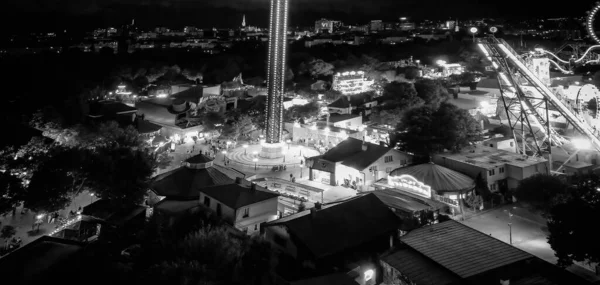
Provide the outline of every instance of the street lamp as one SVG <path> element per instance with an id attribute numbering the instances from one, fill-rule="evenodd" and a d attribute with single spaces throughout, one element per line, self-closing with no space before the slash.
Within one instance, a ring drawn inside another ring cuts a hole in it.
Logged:
<path id="1" fill-rule="evenodd" d="M 512 244 L 512 217 L 513 215 L 511 211 L 509 211 L 511 210 L 507 211 L 509 217 L 509 221 L 508 225 L 509 229 L 509 244 L 513 245 Z M 506 210 L 505 211 L 506 213 Z"/>
<path id="2" fill-rule="evenodd" d="M 290 148 L 291 140 L 289 139 L 287 141 L 286 139 L 286 143 L 288 144 L 288 151 Z"/>
<path id="3" fill-rule="evenodd" d="M 301 157 L 302 156 L 302 152 L 303 146 L 300 145 L 299 148 L 299 156 Z"/>
<path id="4" fill-rule="evenodd" d="M 285 151 L 282 151 L 283 157 L 283 161 L 285 164 L 286 160 L 286 153 L 288 153 L 284 150 Z"/>
<path id="5" fill-rule="evenodd" d="M 227 150 L 228 148 L 229 150 L 229 146 L 230 146 L 232 142 L 230 141 L 226 141 Z"/>
<path id="6" fill-rule="evenodd" d="M 94 202 L 93 201 L 95 194 L 94 193 L 90 193 L 91 198 L 90 199 L 90 204 Z"/>
<path id="7" fill-rule="evenodd" d="M 475 35 L 478 31 L 479 30 L 475 27 L 471 27 L 469 31 L 470 31 L 471 34 L 472 32 L 473 42 L 475 42 Z"/>
<path id="8" fill-rule="evenodd" d="M 253 161 L 255 164 L 255 172 L 257 169 L 257 165 L 258 159 L 256 158 L 254 158 Z"/>
<path id="9" fill-rule="evenodd" d="M 223 150 L 225 151 L 222 151 L 223 156 L 224 154 L 223 161 L 224 162 L 225 162 L 227 153 L 227 151 Z"/>
<path id="10" fill-rule="evenodd" d="M 257 151 L 253 151 L 252 153 L 254 157 L 256 157 L 258 153 Z"/>
<path id="11" fill-rule="evenodd" d="M 243 147 L 245 151 L 245 155 L 247 155 L 247 152 L 248 144 L 244 144 Z"/>

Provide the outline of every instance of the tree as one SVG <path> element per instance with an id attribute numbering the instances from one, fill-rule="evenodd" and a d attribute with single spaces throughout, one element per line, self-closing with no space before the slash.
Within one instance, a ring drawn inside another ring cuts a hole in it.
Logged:
<path id="1" fill-rule="evenodd" d="M 469 195 L 464 201 L 466 205 L 470 207 L 474 210 L 476 210 L 480 209 L 483 204 L 483 200 L 482 196 L 478 195 Z"/>
<path id="2" fill-rule="evenodd" d="M 596 263 L 600 262 L 600 245 L 598 242 L 596 228 L 589 222 L 600 215 L 600 178 L 596 175 L 590 176 L 576 177 L 574 185 L 568 190 L 569 195 L 566 201 L 554 205 L 550 210 L 548 217 L 548 229 L 550 233 L 548 241 L 558 258 L 558 265 L 564 267 L 571 265 L 574 261 Z"/>
<path id="3" fill-rule="evenodd" d="M 338 99 L 343 95 L 341 92 L 333 90 L 326 90 L 324 94 L 324 99 L 329 102 L 333 102 Z"/>
<path id="4" fill-rule="evenodd" d="M 21 200 L 24 190 L 22 180 L 18 178 L 8 171 L 0 172 L 0 215 L 4 215 L 17 207 Z"/>
<path id="5" fill-rule="evenodd" d="M 244 114 L 239 116 L 235 118 L 232 124 L 228 125 L 224 131 L 224 136 L 228 137 L 237 142 L 237 141 L 241 135 L 251 131 L 253 128 L 253 123 L 252 118 L 248 115 Z"/>
<path id="6" fill-rule="evenodd" d="M 514 191 L 513 195 L 520 201 L 536 211 L 540 211 L 545 216 L 550 210 L 554 206 L 564 202 L 567 198 L 568 187 L 559 177 L 545 174 L 537 174 L 522 180 L 519 185 Z"/>
<path id="7" fill-rule="evenodd" d="M 315 101 L 304 105 L 297 105 L 293 106 L 284 112 L 284 120 L 289 122 L 290 121 L 304 121 L 308 119 L 313 118 L 319 115 L 320 111 L 319 104 Z"/>
<path id="8" fill-rule="evenodd" d="M 396 128 L 400 123 L 406 108 L 400 107 L 392 109 L 386 109 L 388 110 L 377 108 L 373 109 L 373 111 L 370 115 L 370 121 L 376 123 L 391 126 L 389 127 Z"/>
<path id="9" fill-rule="evenodd" d="M 202 122 L 204 129 L 204 131 L 209 131 L 217 129 L 217 125 L 219 125 L 223 124 L 225 120 L 224 116 L 220 113 L 216 112 L 205 112 L 202 116 Z"/>
<path id="10" fill-rule="evenodd" d="M 5 249 L 8 249 L 8 244 L 10 239 L 16 234 L 16 230 L 14 226 L 8 225 L 4 225 L 6 226 L 3 226 L 1 231 L 0 232 L 0 237 L 4 239 L 5 239 Z"/>
<path id="11" fill-rule="evenodd" d="M 426 103 L 424 104 L 430 105 L 436 108 L 442 103 L 450 99 L 450 95 L 446 89 L 439 80 L 425 79 L 420 79 L 415 82 L 414 86 L 416 90 L 418 97 L 422 99 Z"/>
<path id="12" fill-rule="evenodd" d="M 186 68 L 186 69 L 183 70 L 182 75 L 186 77 L 188 80 L 196 82 L 202 82 L 203 80 L 203 75 L 201 71 L 200 73 L 200 70 Z"/>
<path id="13" fill-rule="evenodd" d="M 301 201 L 298 206 L 298 212 L 302 212 L 302 211 L 306 210 L 306 206 L 303 201 Z"/>
<path id="14" fill-rule="evenodd" d="M 310 75 L 314 78 L 324 76 L 328 76 L 333 75 L 335 67 L 331 64 L 324 61 L 320 59 L 316 59 L 316 60 L 311 61 L 308 66 L 308 71 Z"/>
<path id="15" fill-rule="evenodd" d="M 125 146 L 114 146 L 112 147 L 101 147 L 96 149 L 86 161 L 85 174 L 88 183 L 93 186 L 93 191 L 102 199 L 108 200 L 117 206 L 138 205 L 143 201 L 145 193 L 149 187 L 150 179 L 154 172 L 156 165 L 156 161 L 152 151 L 145 149 L 135 149 Z"/>
<path id="16" fill-rule="evenodd" d="M 406 79 L 411 80 L 417 79 L 419 76 L 420 71 L 418 67 L 410 66 L 406 68 L 404 72 L 405 76 Z"/>
<path id="17" fill-rule="evenodd" d="M 49 158 L 41 163 L 33 173 L 31 180 L 23 196 L 24 206 L 36 212 L 44 212 L 48 213 L 58 211 L 63 209 L 70 204 L 72 197 L 84 190 L 88 180 L 85 173 L 82 169 L 82 165 L 88 162 L 89 152 L 81 149 L 75 148 L 56 147 L 49 155 Z"/>
<path id="18" fill-rule="evenodd" d="M 383 96 L 385 100 L 388 100 L 387 105 L 391 105 L 400 107 L 406 110 L 413 107 L 419 106 L 425 103 L 425 101 L 419 97 L 415 88 L 413 84 L 404 82 L 392 82 L 385 85 L 383 91 Z"/>
<path id="19" fill-rule="evenodd" d="M 427 155 L 444 150 L 458 151 L 462 148 L 475 142 L 481 140 L 481 130 L 479 124 L 472 118 L 468 112 L 448 103 L 442 103 L 438 110 L 433 107 L 428 105 L 412 109 L 406 112 L 402 120 L 397 129 L 399 133 L 398 138 L 402 147 L 408 151 L 422 155 Z"/>

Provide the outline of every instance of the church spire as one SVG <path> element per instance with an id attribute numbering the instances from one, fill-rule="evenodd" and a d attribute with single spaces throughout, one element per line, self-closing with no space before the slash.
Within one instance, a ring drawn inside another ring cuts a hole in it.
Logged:
<path id="1" fill-rule="evenodd" d="M 242 27 L 246 27 L 246 20 L 245 13 L 243 16 Z"/>

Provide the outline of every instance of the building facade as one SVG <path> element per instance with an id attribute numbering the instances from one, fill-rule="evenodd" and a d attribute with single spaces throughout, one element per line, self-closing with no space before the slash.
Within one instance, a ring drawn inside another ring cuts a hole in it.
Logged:
<path id="1" fill-rule="evenodd" d="M 536 174 L 548 174 L 548 163 L 546 159 L 542 158 L 529 157 L 514 153 L 485 146 L 478 145 L 478 146 L 468 148 L 460 153 L 444 153 L 433 156 L 433 160 L 437 164 L 462 173 L 474 179 L 479 176 L 486 181 L 491 192 L 510 190 L 516 189 L 520 181 Z"/>
<path id="2" fill-rule="evenodd" d="M 340 92 L 345 95 L 350 95 L 357 94 L 365 92 L 370 91 L 373 84 L 375 80 L 369 80 L 365 78 L 365 73 L 362 71 L 352 71 L 350 72 L 336 73 L 333 78 L 332 89 Z"/>

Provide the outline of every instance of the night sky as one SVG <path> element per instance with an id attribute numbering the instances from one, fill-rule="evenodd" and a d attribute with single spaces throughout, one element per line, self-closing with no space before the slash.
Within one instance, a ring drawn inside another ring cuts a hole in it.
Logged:
<path id="1" fill-rule="evenodd" d="M 246 14 L 250 25 L 265 25 L 269 0 L 46 0 L 3 0 L 1 12 L 2 30 L 17 29 L 28 30 L 64 28 L 80 28 L 99 27 L 107 25 L 120 25 L 135 17 L 137 25 L 144 27 L 153 27 L 159 25 L 164 25 L 176 28 L 185 25 L 193 25 L 201 27 L 235 27 L 240 23 L 242 14 Z M 442 19 L 476 17 L 497 17 L 582 16 L 590 9 L 595 1 L 586 0 L 576 1 L 579 5 L 548 5 L 549 1 L 534 0 L 520 1 L 513 0 L 499 1 L 464 0 L 317 0 L 291 0 L 291 24 L 296 26 L 311 25 L 315 19 L 324 17 L 341 20 L 348 24 L 363 23 L 371 19 L 394 20 L 401 16 L 409 16 L 420 18 Z"/>

